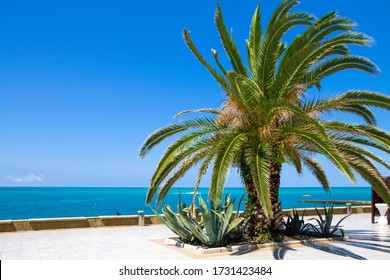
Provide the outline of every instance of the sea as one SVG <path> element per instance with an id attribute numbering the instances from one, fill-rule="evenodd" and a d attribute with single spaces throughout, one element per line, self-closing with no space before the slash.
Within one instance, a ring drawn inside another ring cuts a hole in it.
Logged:
<path id="1" fill-rule="evenodd" d="M 154 214 L 156 205 L 154 201 L 149 205 L 145 204 L 147 188 L 143 187 L 0 187 L 0 220 L 12 220 L 38 218 L 83 217 L 122 215 L 136 215 L 141 209 L 146 214 Z M 323 203 L 302 202 L 302 200 L 344 200 L 371 201 L 371 187 L 333 187 L 330 192 L 326 192 L 320 187 L 280 187 L 280 197 L 283 209 L 323 207 Z M 193 197 L 193 189 L 186 187 L 172 188 L 163 203 L 170 205 L 172 209 L 176 209 L 178 201 L 189 205 Z M 241 197 L 245 196 L 243 187 L 236 187 L 232 188 L 225 188 L 225 193 L 236 200 L 236 210 Z M 200 188 L 197 195 L 202 197 L 206 202 L 208 197 L 208 188 Z M 239 209 L 243 210 L 243 203 Z"/>

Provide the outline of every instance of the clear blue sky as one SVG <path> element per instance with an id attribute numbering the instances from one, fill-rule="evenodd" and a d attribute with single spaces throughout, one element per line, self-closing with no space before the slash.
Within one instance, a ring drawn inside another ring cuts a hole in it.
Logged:
<path id="1" fill-rule="evenodd" d="M 153 170 L 166 145 L 155 150 L 145 159 L 138 158 L 139 148 L 146 137 L 156 129 L 175 121 L 172 116 L 181 110 L 219 106 L 223 98 L 221 90 L 206 71 L 196 60 L 183 43 L 181 32 L 184 27 L 189 29 L 196 44 L 206 57 L 211 58 L 210 49 L 222 50 L 214 25 L 213 18 L 216 4 L 221 3 L 227 26 L 233 28 L 236 41 L 243 54 L 252 14 L 258 1 L 221 0 L 185 1 L 24 1 L 2 1 L 0 9 L 0 186 L 147 186 Z M 390 46 L 388 13 L 390 6 L 389 1 L 302 0 L 298 8 L 320 16 L 331 10 L 336 10 L 358 22 L 359 30 L 375 38 L 376 44 L 371 48 L 353 48 L 355 54 L 367 56 L 379 65 L 382 72 L 375 77 L 355 71 L 341 73 L 325 81 L 321 95 L 336 94 L 348 89 L 368 89 L 390 94 L 390 59 L 388 53 Z M 301 178 L 287 167 L 283 173 L 282 186 L 317 186 L 318 184 L 307 171 Z M 264 24 L 279 1 L 273 0 L 261 0 L 261 6 Z M 348 181 L 333 168 L 325 164 L 333 185 L 349 185 Z M 390 130 L 389 112 L 377 111 L 380 128 Z M 178 184 L 188 186 L 194 185 L 194 171 Z M 228 185 L 233 186 L 240 185 L 240 180 L 233 169 Z M 363 180 L 357 185 L 367 185 Z M 382 168 L 386 176 L 390 173 Z"/>

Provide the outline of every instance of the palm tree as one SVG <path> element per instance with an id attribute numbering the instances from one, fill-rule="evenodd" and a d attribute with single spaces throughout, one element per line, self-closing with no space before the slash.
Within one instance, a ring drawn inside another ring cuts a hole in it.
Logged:
<path id="1" fill-rule="evenodd" d="M 328 76 L 347 69 L 356 69 L 375 74 L 379 69 L 368 59 L 350 54 L 349 45 L 369 46 L 373 40 L 366 35 L 355 31 L 355 22 L 331 12 L 317 19 L 307 13 L 290 11 L 298 2 L 294 0 L 285 0 L 276 8 L 265 30 L 261 25 L 259 4 L 254 13 L 250 28 L 249 38 L 246 42 L 247 66 L 243 61 L 232 34 L 227 31 L 220 6 L 216 8 L 215 21 L 219 36 L 232 68 L 228 71 L 221 63 L 217 51 L 211 50 L 217 69 L 210 65 L 196 48 L 187 30 L 183 31 L 184 40 L 189 49 L 214 78 L 224 91 L 226 99 L 220 108 L 195 110 L 206 113 L 206 117 L 200 117 L 175 123 L 158 130 L 149 136 L 141 148 L 140 156 L 144 156 L 155 146 L 170 136 L 179 134 L 178 138 L 169 146 L 159 163 L 152 178 L 146 201 L 150 203 L 160 186 L 157 202 L 161 202 L 173 184 L 195 165 L 199 165 L 199 173 L 195 188 L 199 186 L 200 181 L 210 165 L 212 169 L 209 197 L 215 203 L 220 203 L 225 182 L 231 166 L 237 166 L 248 194 L 246 227 L 248 232 L 257 232 L 263 229 L 279 231 L 282 220 L 279 197 L 280 175 L 284 164 L 292 164 L 300 175 L 304 166 L 313 173 L 325 190 L 329 190 L 330 186 L 325 171 L 319 162 L 314 159 L 314 155 L 323 155 L 353 182 L 357 173 L 370 184 L 390 206 L 390 193 L 373 161 L 390 168 L 389 164 L 365 147 L 375 148 L 390 154 L 390 134 L 376 127 L 376 119 L 369 107 L 390 109 L 390 98 L 386 95 L 364 90 L 348 91 L 334 97 L 308 97 L 308 90 L 314 87 L 321 89 L 321 81 Z M 351 124 L 343 121 L 327 120 L 323 117 L 334 112 L 350 113 L 362 118 L 362 124 Z M 306 30 L 288 43 L 283 41 L 284 34 L 297 25 L 307 26 Z M 187 110 L 178 115 L 195 111 Z"/>

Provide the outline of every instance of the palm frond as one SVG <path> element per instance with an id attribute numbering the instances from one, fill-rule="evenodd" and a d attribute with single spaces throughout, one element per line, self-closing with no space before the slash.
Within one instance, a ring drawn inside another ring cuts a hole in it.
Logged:
<path id="1" fill-rule="evenodd" d="M 315 65 L 307 73 L 305 78 L 304 76 L 305 83 L 308 87 L 319 84 L 322 79 L 338 72 L 345 70 L 355 69 L 364 71 L 373 75 L 379 72 L 379 69 L 373 62 L 366 58 L 357 56 L 343 56 L 326 60 Z M 333 53 L 330 54 L 333 55 Z"/>
<path id="2" fill-rule="evenodd" d="M 215 155 L 214 150 L 210 150 L 209 153 L 204 160 L 199 169 L 197 178 L 194 189 L 194 193 L 192 202 L 194 206 L 196 202 L 196 200 L 195 202 L 197 192 L 200 185 L 201 181 L 203 177 L 206 173 Z"/>
<path id="3" fill-rule="evenodd" d="M 377 121 L 377 120 L 374 114 L 371 110 L 364 106 L 360 105 L 352 105 L 350 106 L 345 106 L 339 109 L 340 110 L 338 111 L 351 113 L 360 117 L 369 125 L 376 125 Z"/>
<path id="4" fill-rule="evenodd" d="M 211 51 L 215 61 L 217 65 L 221 71 L 224 75 L 225 76 L 227 75 L 227 71 L 224 67 L 219 60 L 219 55 L 217 51 L 213 49 Z"/>
<path id="5" fill-rule="evenodd" d="M 209 129 L 206 128 L 201 130 L 190 133 L 183 136 L 178 139 L 169 146 L 160 160 L 157 166 L 153 176 L 151 182 L 155 183 L 159 181 L 156 179 L 162 175 L 160 174 L 166 174 L 170 170 L 169 166 L 172 166 L 172 163 L 184 158 L 187 153 L 191 153 L 199 147 L 200 147 L 206 143 L 211 144 L 214 140 L 212 137 L 211 133 L 218 131 L 217 127 Z"/>
<path id="6" fill-rule="evenodd" d="M 338 97 L 334 98 L 311 99 L 307 101 L 302 105 L 302 109 L 305 113 L 310 114 L 326 113 L 330 114 L 335 111 L 338 112 L 345 112 L 354 114 L 362 118 L 367 124 L 372 125 L 376 125 L 376 118 L 372 111 L 364 105 L 359 105 L 363 102 L 356 102 L 343 99 Z"/>
<path id="7" fill-rule="evenodd" d="M 245 138 L 245 135 L 241 133 L 230 135 L 224 138 L 219 145 L 216 155 L 212 173 L 211 180 L 209 195 L 211 199 L 215 204 L 219 204 L 221 202 L 223 193 L 224 185 L 229 172 L 233 162 L 234 158 L 239 150 L 241 145 Z"/>
<path id="8" fill-rule="evenodd" d="M 258 4 L 252 18 L 250 29 L 249 40 L 247 43 L 248 62 L 252 75 L 252 77 L 257 76 L 255 65 L 255 62 L 258 56 L 258 54 L 260 47 L 262 35 L 261 19 L 260 14 L 260 4 Z"/>
<path id="9" fill-rule="evenodd" d="M 313 18 L 310 14 L 298 12 L 288 14 L 283 17 L 281 16 L 274 25 L 268 25 L 262 41 L 258 61 L 255 66 L 257 75 L 257 77 L 254 77 L 256 83 L 258 83 L 263 92 L 268 92 L 267 90 L 273 83 L 277 62 L 281 53 L 280 49 L 284 47 L 280 42 L 284 34 L 291 28 L 298 25 L 308 25 L 312 23 Z"/>
<path id="10" fill-rule="evenodd" d="M 281 96 L 284 96 L 293 85 L 298 81 L 305 80 L 305 73 L 314 65 L 329 55 L 329 51 L 333 54 L 332 49 L 341 45 L 350 44 L 369 46 L 372 41 L 370 37 L 362 33 L 354 32 L 346 32 L 321 42 L 312 42 L 302 46 L 300 49 L 295 52 L 295 55 L 290 57 L 284 61 L 282 61 L 276 76 L 276 82 L 274 90 L 280 92 Z"/>
<path id="11" fill-rule="evenodd" d="M 343 134 L 337 133 L 332 133 L 332 137 L 334 135 L 341 140 L 363 145 L 366 146 L 372 147 L 390 154 L 390 148 L 387 147 L 379 143 L 373 141 L 369 139 L 358 137 L 351 136 L 347 136 Z"/>
<path id="12" fill-rule="evenodd" d="M 246 161 L 250 168 L 253 180 L 255 184 L 256 193 L 258 198 L 258 200 L 263 207 L 265 214 L 269 217 L 273 217 L 272 206 L 270 194 L 269 183 L 269 158 L 266 150 L 266 146 L 260 143 L 257 147 L 253 147 L 246 149 Z"/>
<path id="13" fill-rule="evenodd" d="M 296 147 L 292 147 L 292 145 L 287 145 L 287 147 L 284 147 L 283 152 L 284 156 L 286 157 L 286 161 L 292 164 L 295 168 L 298 174 L 301 175 L 302 173 L 302 155 L 301 155 Z"/>
<path id="14" fill-rule="evenodd" d="M 381 108 L 388 110 L 390 110 L 390 97 L 387 95 L 381 94 L 377 92 L 359 90 L 361 91 L 352 90 L 344 93 L 339 96 L 338 99 L 342 101 L 348 102 L 351 104 L 360 104 L 360 105 L 376 107 Z"/>
<path id="15" fill-rule="evenodd" d="M 215 119 L 211 118 L 199 118 L 195 119 L 182 121 L 181 123 L 175 123 L 167 126 L 163 128 L 157 130 L 150 135 L 145 141 L 140 150 L 140 156 L 143 157 L 155 146 L 167 138 L 171 136 L 187 130 L 199 128 L 211 127 L 215 127 Z"/>
<path id="16" fill-rule="evenodd" d="M 171 157 L 169 154 L 167 159 L 161 162 L 160 162 L 153 175 L 151 181 L 151 186 L 159 186 L 161 183 L 178 164 L 189 156 L 202 150 L 206 150 L 213 146 L 217 140 L 211 137 L 205 137 L 202 139 L 197 141 L 193 144 L 187 147 L 183 147 L 180 152 L 174 153 Z"/>
<path id="17" fill-rule="evenodd" d="M 246 68 L 242 62 L 240 53 L 239 52 L 234 41 L 233 34 L 229 34 L 226 28 L 222 14 L 220 5 L 217 5 L 215 16 L 215 23 L 223 46 L 229 58 L 234 70 L 238 73 L 243 75 L 247 75 L 247 71 Z"/>
<path id="18" fill-rule="evenodd" d="M 176 181 L 184 176 L 189 169 L 190 169 L 196 164 L 203 159 L 209 154 L 207 148 L 206 150 L 202 150 L 196 153 L 192 156 L 185 159 L 179 167 L 176 172 L 171 175 L 162 186 L 159 192 L 156 203 L 157 202 L 158 203 L 162 202 L 173 185 Z"/>
<path id="19" fill-rule="evenodd" d="M 360 159 L 352 162 L 350 164 L 354 169 L 366 182 L 370 184 L 377 194 L 390 206 L 390 192 L 385 184 L 383 179 L 380 173 L 370 161 L 361 157 Z"/>
<path id="20" fill-rule="evenodd" d="M 323 123 L 327 130 L 346 133 L 346 135 L 355 136 L 364 136 L 372 139 L 379 143 L 385 147 L 390 149 L 390 134 L 386 131 L 382 130 L 375 126 L 371 125 L 352 125 L 348 123 L 337 121 L 327 121 Z"/>
<path id="21" fill-rule="evenodd" d="M 219 109 L 207 108 L 201 108 L 203 109 L 189 110 L 185 110 L 178 113 L 173 116 L 173 118 L 176 118 L 182 115 L 190 113 L 207 113 L 214 114 L 216 115 L 220 113 L 220 111 Z"/>
<path id="22" fill-rule="evenodd" d="M 348 154 L 363 156 L 363 157 L 370 158 L 375 161 L 389 169 L 390 169 L 390 164 L 385 161 L 381 158 L 375 154 L 365 149 L 358 146 L 347 143 L 342 141 L 338 141 L 337 144 L 339 150 L 342 150 L 343 153 L 346 154 L 346 158 L 349 158 Z"/>
<path id="23" fill-rule="evenodd" d="M 349 19 L 338 17 L 337 12 L 333 11 L 316 20 L 303 34 L 296 36 L 291 43 L 281 61 L 282 66 L 286 64 L 288 60 L 289 60 L 301 52 L 300 50 L 309 44 L 320 42 L 324 38 L 334 32 L 339 31 L 351 31 L 353 24 Z M 341 51 L 344 54 L 349 52 L 347 47 L 341 45 L 336 48 L 338 53 Z"/>
<path id="24" fill-rule="evenodd" d="M 328 179 L 324 170 L 317 160 L 313 159 L 315 158 L 303 157 L 302 159 L 305 166 L 309 169 L 326 191 L 329 191 L 330 189 L 330 185 Z"/>
<path id="25" fill-rule="evenodd" d="M 344 158 L 340 155 L 337 149 L 328 139 L 321 136 L 321 134 L 308 130 L 302 130 L 304 129 L 295 132 L 291 131 L 290 133 L 294 134 L 298 137 L 303 138 L 310 142 L 317 147 L 318 151 L 324 155 L 344 174 L 348 177 L 350 181 L 354 182 L 356 180 L 354 175 L 348 164 Z"/>
<path id="26" fill-rule="evenodd" d="M 217 82 L 224 90 L 228 92 L 230 88 L 229 89 L 229 84 L 224 76 L 220 75 L 204 58 L 197 49 L 194 44 L 190 36 L 190 32 L 185 29 L 183 31 L 183 36 L 186 44 L 190 50 L 198 60 L 209 72 Z"/>

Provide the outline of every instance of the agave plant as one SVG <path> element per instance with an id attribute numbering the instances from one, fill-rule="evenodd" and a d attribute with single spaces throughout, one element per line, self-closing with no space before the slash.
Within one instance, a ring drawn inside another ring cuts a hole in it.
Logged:
<path id="1" fill-rule="evenodd" d="M 301 217 L 300 218 L 299 212 L 295 209 L 293 209 L 293 214 L 291 217 L 290 215 L 288 216 L 286 221 L 284 221 L 285 233 L 288 235 L 298 235 L 302 233 L 304 231 L 305 227 L 305 223 L 304 219 L 305 209 L 303 212 Z"/>
<path id="2" fill-rule="evenodd" d="M 336 231 L 340 231 L 341 237 L 343 240 L 344 238 L 344 230 L 338 226 L 341 224 L 342 220 L 343 221 L 353 213 L 351 213 L 341 219 L 340 220 L 336 225 L 332 226 L 332 222 L 334 214 L 334 210 L 333 207 L 326 208 L 324 205 L 324 219 L 317 208 L 318 207 L 315 207 L 316 213 L 317 211 L 318 218 L 312 218 L 308 220 L 316 220 L 318 225 L 319 226 L 315 226 L 311 224 L 308 224 L 313 231 L 320 236 L 328 238 L 329 237 L 333 237 L 336 232 Z"/>
<path id="3" fill-rule="evenodd" d="M 183 205 L 178 209 L 178 213 L 173 212 L 170 207 L 164 205 L 162 209 L 164 216 L 158 215 L 162 222 L 175 233 L 186 243 L 198 243 L 203 245 L 206 247 L 216 247 L 226 245 L 228 240 L 228 234 L 237 228 L 243 220 L 243 218 L 238 216 L 238 209 L 235 214 L 233 210 L 235 199 L 232 199 L 227 195 L 223 206 L 219 205 L 215 207 L 212 201 L 210 204 L 210 209 L 201 197 L 199 199 L 199 207 L 201 216 L 201 220 L 198 220 L 197 217 L 192 217 L 190 210 Z"/>

